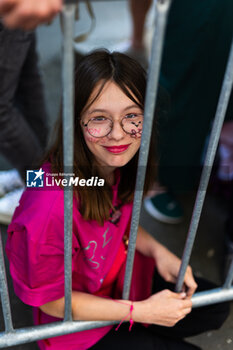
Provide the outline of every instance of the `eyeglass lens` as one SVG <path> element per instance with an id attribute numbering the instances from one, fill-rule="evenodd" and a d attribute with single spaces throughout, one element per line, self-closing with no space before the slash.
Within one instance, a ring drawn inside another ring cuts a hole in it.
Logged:
<path id="1" fill-rule="evenodd" d="M 113 125 L 113 121 L 107 118 L 91 118 L 85 126 L 87 126 L 87 129 L 90 135 L 94 137 L 102 137 L 106 136 L 111 132 Z M 122 119 L 121 124 L 122 127 L 125 132 L 132 135 L 139 134 L 141 134 L 143 125 L 143 115 L 131 114 Z"/>

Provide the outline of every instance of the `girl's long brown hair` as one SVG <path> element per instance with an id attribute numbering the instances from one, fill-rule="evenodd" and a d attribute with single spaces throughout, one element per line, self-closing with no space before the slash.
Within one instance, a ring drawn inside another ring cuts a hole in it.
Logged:
<path id="1" fill-rule="evenodd" d="M 74 174 L 81 179 L 88 179 L 92 176 L 97 176 L 103 178 L 94 156 L 89 150 L 85 142 L 80 124 L 80 118 L 83 110 L 87 108 L 87 103 L 94 89 L 99 81 L 103 82 L 97 94 L 89 104 L 88 108 L 100 94 L 106 82 L 111 81 L 115 82 L 128 97 L 144 110 L 144 102 L 146 86 L 146 74 L 142 67 L 134 60 L 123 54 L 115 52 L 111 53 L 105 50 L 100 50 L 92 53 L 85 57 L 80 63 L 77 68 L 75 76 L 75 113 L 74 142 Z M 79 202 L 80 211 L 84 219 L 89 220 L 95 220 L 102 226 L 104 221 L 109 219 L 112 206 L 112 193 L 111 188 L 106 181 L 103 187 L 96 186 L 90 187 L 87 186 L 74 188 L 74 192 Z M 135 188 L 138 157 L 138 151 L 135 156 L 124 166 L 120 168 L 121 175 L 118 190 L 118 197 L 122 203 L 127 203 L 133 200 Z M 58 131 L 56 140 L 47 155 L 47 160 L 51 161 L 51 168 L 52 172 L 65 172 L 69 169 L 63 169 L 62 121 L 60 116 L 58 124 Z M 144 192 L 148 191 L 150 187 L 155 179 L 155 149 L 154 142 L 155 138 L 152 131 L 152 135 L 145 181 Z"/>

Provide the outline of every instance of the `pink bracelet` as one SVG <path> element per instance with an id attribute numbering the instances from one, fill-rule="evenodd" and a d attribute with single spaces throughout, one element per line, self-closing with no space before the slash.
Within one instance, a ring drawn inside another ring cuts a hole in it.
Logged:
<path id="1" fill-rule="evenodd" d="M 130 310 L 128 314 L 122 319 L 120 323 L 116 328 L 115 330 L 118 331 L 118 330 L 121 325 L 125 320 L 126 319 L 127 319 L 129 315 L 130 317 L 129 323 L 130 321 L 129 331 L 131 331 L 132 327 L 134 322 L 132 317 L 132 313 L 134 309 L 133 303 L 131 300 Z M 112 299 L 115 300 L 113 301 L 126 305 L 130 306 L 129 305 L 129 304 Z"/>
<path id="2" fill-rule="evenodd" d="M 130 324 L 129 331 L 131 331 L 134 321 L 133 322 L 132 313 L 134 309 L 133 302 L 134 301 L 131 301 L 130 310 L 130 312 L 122 319 L 120 323 L 116 328 L 115 330 L 117 331 L 121 325 L 130 314 L 130 318 L 129 322 Z M 114 301 L 115 302 L 123 304 L 129 306 L 129 304 L 118 300 L 116 300 L 108 296 L 101 296 L 104 298 L 108 298 Z"/>

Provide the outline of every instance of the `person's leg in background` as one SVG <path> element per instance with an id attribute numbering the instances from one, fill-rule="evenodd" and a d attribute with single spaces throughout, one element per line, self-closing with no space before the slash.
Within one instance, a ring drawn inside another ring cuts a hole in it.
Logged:
<path id="1" fill-rule="evenodd" d="M 143 0 L 145 1 L 137 0 L 129 0 L 129 5 L 132 21 L 132 27 L 131 44 L 133 49 L 138 50 L 145 50 L 144 39 L 144 30 L 146 17 L 152 3 L 152 0 Z"/>
<path id="2" fill-rule="evenodd" d="M 161 71 L 161 83 L 169 92 L 171 96 L 171 111 L 166 123 L 161 121 L 159 146 L 161 150 L 160 167 L 160 180 L 174 191 L 195 189 L 198 179 L 195 175 L 195 169 L 200 167 L 203 147 L 211 126 L 211 122 L 215 114 L 218 99 L 221 88 L 233 33 L 233 24 L 231 20 L 231 15 L 233 8 L 232 2 L 228 0 L 221 2 L 214 0 L 187 2 L 183 0 L 172 3 L 165 42 L 164 55 Z M 192 12 L 192 19 L 188 16 Z"/>
<path id="3" fill-rule="evenodd" d="M 116 50 L 124 53 L 138 61 L 146 69 L 148 65 L 148 59 L 145 45 L 144 41 L 145 23 L 148 12 L 151 6 L 153 0 L 128 0 L 129 9 L 131 20 L 131 33 L 130 40 L 126 42 L 121 43 L 116 49 Z"/>
<path id="4" fill-rule="evenodd" d="M 211 122 L 215 114 L 217 104 L 227 61 L 233 33 L 233 24 L 231 16 L 233 9 L 233 3 L 228 0 L 221 2 L 217 0 L 209 0 L 192 2 L 183 0 L 178 1 L 174 0 L 172 4 L 169 15 L 161 69 L 160 83 L 169 92 L 171 99 L 171 109 L 166 118 L 161 118 L 158 122 L 159 176 L 160 183 L 169 190 L 169 195 L 162 205 L 162 209 L 157 207 L 156 196 L 150 200 L 151 205 L 163 212 L 167 218 L 165 222 L 169 223 L 173 216 L 173 212 L 176 208 L 175 201 L 170 197 L 176 193 L 192 191 L 197 188 L 201 167 L 201 159 L 205 143 L 211 127 Z M 175 219 L 179 217 L 174 213 Z M 160 217 L 154 215 L 156 219 Z"/>
<path id="5" fill-rule="evenodd" d="M 46 148 L 48 139 L 48 118 L 47 111 L 45 105 L 44 89 L 42 84 L 40 70 L 38 66 L 38 57 L 36 49 L 36 40 L 35 33 L 33 33 L 28 51 L 27 56 L 21 71 L 19 83 L 16 95 L 18 104 L 19 104 L 23 116 L 36 138 L 39 143 L 42 150 L 41 155 Z M 25 163 L 25 169 L 28 169 L 32 162 L 28 164 Z"/>
<path id="6" fill-rule="evenodd" d="M 0 33 L 0 78 L 1 82 L 0 89 L 0 148 L 1 152 L 20 172 L 23 178 L 25 175 L 25 170 L 27 165 L 32 165 L 42 154 L 42 146 L 38 138 L 46 138 L 46 126 L 43 131 L 43 136 L 39 135 L 42 131 L 35 132 L 35 128 L 41 123 L 39 119 L 44 123 L 46 117 L 45 115 L 44 100 L 41 93 L 41 83 L 37 71 L 37 60 L 35 52 L 35 33 L 25 33 L 18 30 L 8 30 L 3 27 Z M 35 126 L 33 131 L 31 125 L 34 123 L 33 118 L 35 118 Z M 21 113 L 20 105 L 23 107 L 25 115 Z M 23 98 L 19 105 L 18 96 Z M 27 107 L 31 109 L 26 112 Z M 21 92 L 20 87 L 23 87 Z"/>
<path id="7" fill-rule="evenodd" d="M 40 124 L 38 115 L 43 124 L 46 119 L 43 96 L 40 91 L 41 87 L 41 83 L 38 75 L 36 75 L 37 65 L 37 58 L 35 52 L 35 34 L 32 32 L 25 32 L 18 30 L 7 30 L 0 22 L 0 79 L 1 83 L 0 88 L 0 151 L 7 159 L 19 172 L 23 180 L 25 180 L 25 171 L 27 167 L 33 167 L 33 165 L 42 155 L 45 144 L 47 128 L 35 132 L 31 126 L 35 116 L 35 128 Z M 9 223 L 15 207 L 17 204 L 22 192 L 22 187 L 20 190 L 12 191 L 0 200 L 0 221 L 4 223 Z M 15 170 L 13 172 L 1 173 L 0 178 L 2 194 L 20 186 L 21 181 L 21 188 L 23 183 Z M 30 110 L 31 116 L 21 113 L 27 108 L 27 103 Z M 19 101 L 18 93 L 21 93 L 22 101 Z M 32 98 L 32 103 L 28 103 L 29 99 Z M 33 102 L 36 106 L 33 112 Z M 20 91 L 20 86 L 22 89 L 22 94 Z M 30 126 L 28 122 L 30 118 Z"/>

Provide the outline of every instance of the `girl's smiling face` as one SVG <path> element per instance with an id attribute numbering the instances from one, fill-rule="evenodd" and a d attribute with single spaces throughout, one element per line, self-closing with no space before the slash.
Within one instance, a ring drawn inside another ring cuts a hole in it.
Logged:
<path id="1" fill-rule="evenodd" d="M 117 84 L 112 81 L 108 81 L 97 98 L 90 105 L 86 110 L 84 107 L 84 111 L 81 117 L 81 122 L 84 138 L 88 148 L 95 157 L 99 165 L 103 167 L 101 172 L 106 173 L 113 172 L 115 168 L 124 166 L 126 164 L 132 159 L 140 147 L 141 139 L 141 132 L 136 135 L 127 134 L 121 127 L 121 122 L 124 117 L 134 114 L 143 114 L 143 110 L 134 102 L 119 88 Z M 99 117 L 110 119 L 113 123 L 113 127 L 107 136 L 99 138 L 90 135 L 85 124 L 87 124 L 90 119 Z M 87 103 L 87 107 L 95 97 L 100 89 L 102 82 L 99 82 L 93 91 Z"/>

